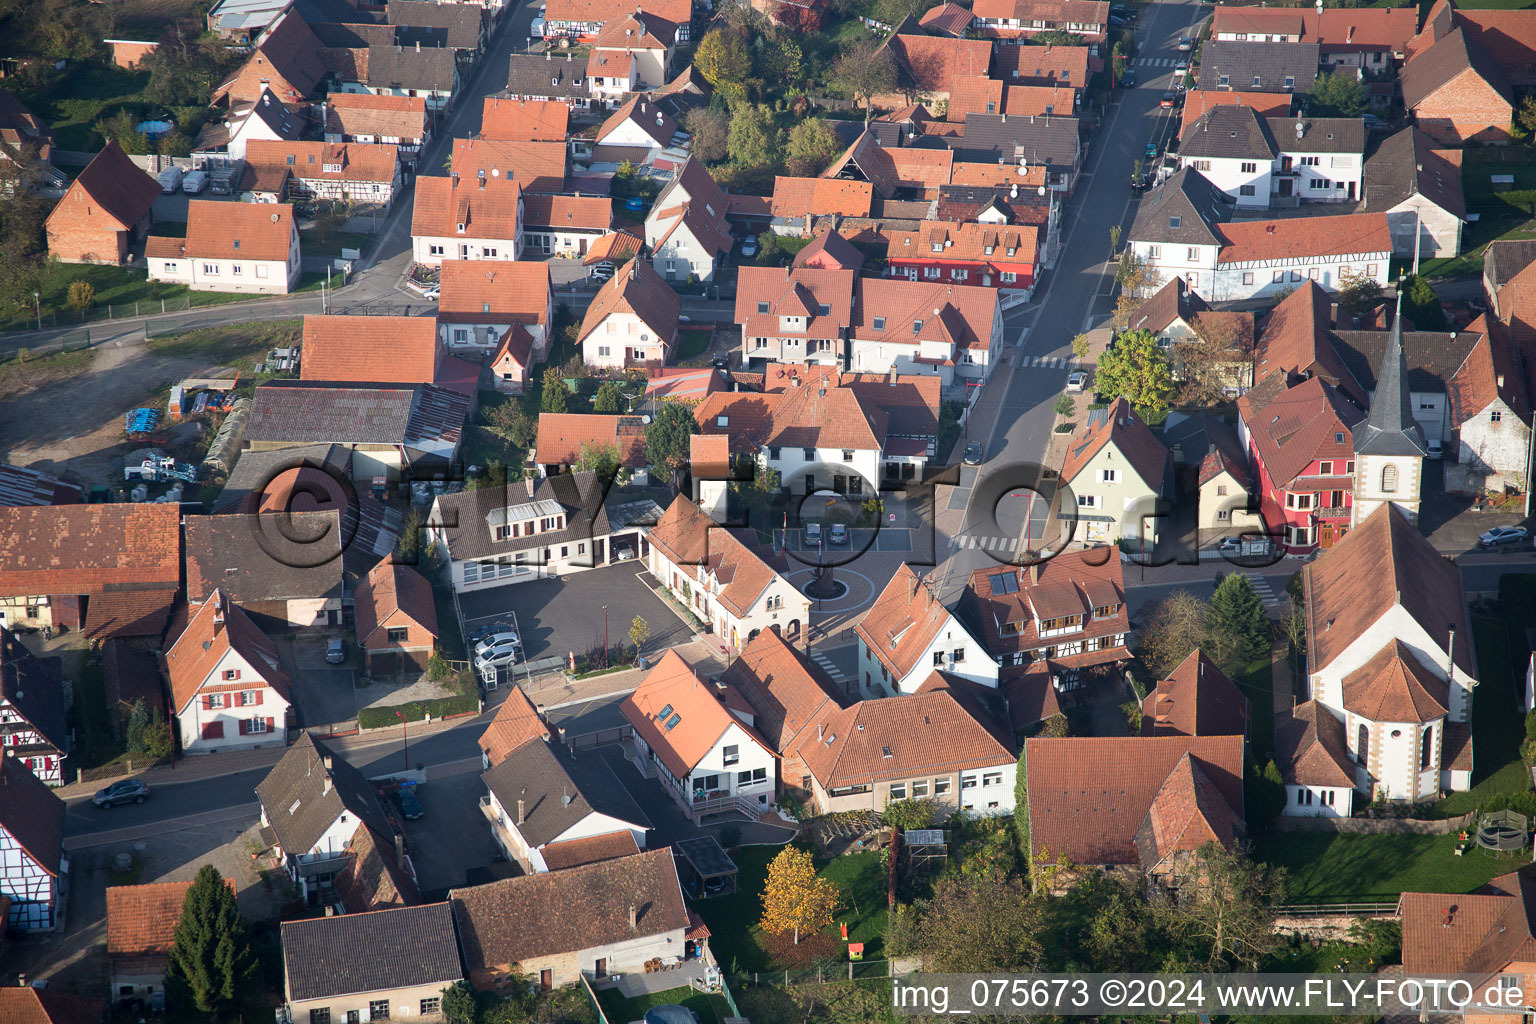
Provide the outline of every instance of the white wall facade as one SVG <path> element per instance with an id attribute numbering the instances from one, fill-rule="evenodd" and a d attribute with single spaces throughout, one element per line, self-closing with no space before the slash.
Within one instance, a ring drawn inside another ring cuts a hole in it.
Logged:
<path id="1" fill-rule="evenodd" d="M 631 312 L 617 311 L 606 316 L 581 343 L 583 361 L 590 366 L 621 369 L 636 362 L 664 362 L 670 353 L 677 328 L 673 324 L 671 337 L 659 337 L 649 325 Z"/>
<path id="2" fill-rule="evenodd" d="M 184 285 L 193 290 L 262 294 L 288 294 L 298 282 L 301 271 L 300 243 L 296 227 L 291 229 L 289 253 L 286 261 L 272 260 L 253 260 L 200 257 L 190 254 L 176 258 L 153 256 L 146 257 L 148 279 Z"/>
<path id="3" fill-rule="evenodd" d="M 487 817 L 492 821 L 491 830 L 493 839 L 508 858 L 517 862 L 529 873 L 546 873 L 550 870 L 543 856 L 543 847 L 531 847 L 517 826 L 515 805 L 510 813 L 501 803 L 494 791 L 487 790 Z M 639 850 L 645 849 L 645 830 L 607 815 L 591 812 L 550 842 L 555 843 L 628 831 L 634 839 Z"/>
<path id="4" fill-rule="evenodd" d="M 1162 520 L 1155 517 L 1162 481 L 1144 481 L 1111 442 L 1105 445 L 1069 483 L 1077 504 L 1078 521 L 1076 538 L 1089 543 L 1111 543 L 1123 537 L 1144 537 L 1153 543 L 1157 540 Z"/>
<path id="5" fill-rule="evenodd" d="M 1402 258 L 1411 259 L 1414 254 L 1416 224 L 1418 231 L 1418 250 L 1421 259 L 1449 257 L 1460 255 L 1464 220 L 1438 206 L 1418 192 L 1386 211 L 1386 215 L 1393 240 L 1393 255 Z"/>
<path id="6" fill-rule="evenodd" d="M 176 716 L 183 752 L 189 755 L 204 754 L 286 745 L 286 727 L 289 704 L 267 681 L 268 665 L 252 663 L 230 648 L 218 661 L 204 682 L 204 687 L 247 686 L 244 690 L 206 693 L 201 688 Z M 215 723 L 222 727 L 222 736 L 210 737 L 204 735 L 208 726 Z M 225 678 L 231 671 L 239 674 L 234 680 Z M 207 707 L 208 698 L 215 700 L 217 707 Z"/>
<path id="7" fill-rule="evenodd" d="M 1193 167 L 1206 177 L 1213 185 L 1233 198 L 1240 207 L 1267 209 L 1270 204 L 1273 161 L 1267 158 L 1258 158 L 1253 160 L 1209 157 L 1181 156 L 1179 167 Z"/>
<path id="8" fill-rule="evenodd" d="M 1323 817 L 1330 818 L 1351 817 L 1355 789 L 1347 787 L 1325 787 L 1288 784 L 1286 788 L 1287 800 L 1282 815 L 1292 817 Z"/>
<path id="9" fill-rule="evenodd" d="M 715 271 L 715 257 L 694 236 L 686 225 L 678 226 L 658 248 L 657 244 L 676 220 L 661 221 L 653 218 L 647 220 L 645 227 L 647 245 L 653 247 L 653 266 L 668 281 L 683 281 L 691 275 L 696 282 L 712 281 Z"/>
<path id="10" fill-rule="evenodd" d="M 1417 522 L 1422 486 L 1422 458 L 1410 456 L 1357 455 L 1354 482 L 1352 524 L 1361 524 L 1381 505 L 1389 502 L 1406 514 L 1410 522 Z M 1391 490 L 1385 489 L 1395 473 L 1395 484 Z"/>
<path id="11" fill-rule="evenodd" d="M 775 628 L 787 639 L 801 636 L 810 624 L 810 600 L 786 579 L 776 573 L 762 594 L 757 597 L 746 613 L 738 616 L 718 599 L 719 583 L 704 565 L 676 565 L 652 544 L 649 556 L 649 567 L 653 575 L 700 620 L 714 627 L 717 642 L 740 648 L 758 633 Z"/>
<path id="12" fill-rule="evenodd" d="M 1531 440 L 1531 428 L 1501 400 L 1496 400 L 1485 409 L 1463 422 L 1454 454 L 1457 466 L 1446 466 L 1448 475 L 1454 470 L 1463 478 L 1465 490 L 1497 490 L 1507 487 L 1523 490 L 1526 486 Z"/>
<path id="13" fill-rule="evenodd" d="M 1293 290 L 1309 279 L 1329 291 L 1338 291 L 1346 275 L 1370 277 L 1385 289 L 1390 285 L 1390 251 L 1330 256 L 1303 257 L 1295 259 L 1217 263 L 1217 247 L 1209 245 L 1185 246 L 1132 240 L 1130 244 L 1135 253 L 1149 268 L 1148 296 L 1174 277 L 1183 278 L 1189 288 L 1210 302 L 1242 301 L 1276 295 Z"/>
<path id="14" fill-rule="evenodd" d="M 515 261 L 521 258 L 524 242 L 520 215 L 517 231 L 513 238 L 486 238 L 463 235 L 445 236 L 413 235 L 413 257 L 415 262 L 435 266 L 449 259 Z"/>
<path id="15" fill-rule="evenodd" d="M 836 478 L 840 477 L 848 495 L 878 496 L 880 449 L 845 449 L 824 448 L 806 449 L 798 447 L 781 446 L 761 449 L 758 462 L 766 468 L 779 471 L 780 485 L 793 494 L 812 493 L 816 490 L 838 490 Z"/>
<path id="16" fill-rule="evenodd" d="M 868 699 L 914 693 L 936 671 L 943 671 L 989 687 L 998 687 L 998 665 L 980 642 L 975 639 L 958 619 L 951 615 L 905 675 L 898 677 L 886 667 L 860 636 L 859 643 L 858 682 L 862 698 Z"/>

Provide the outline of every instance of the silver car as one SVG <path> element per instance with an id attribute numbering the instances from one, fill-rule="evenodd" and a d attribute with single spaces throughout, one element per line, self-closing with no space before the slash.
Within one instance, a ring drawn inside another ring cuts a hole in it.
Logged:
<path id="1" fill-rule="evenodd" d="M 502 630 L 487 635 L 477 642 L 475 650 L 477 655 L 485 654 L 503 647 L 520 648 L 520 639 L 515 631 L 507 630 Z"/>

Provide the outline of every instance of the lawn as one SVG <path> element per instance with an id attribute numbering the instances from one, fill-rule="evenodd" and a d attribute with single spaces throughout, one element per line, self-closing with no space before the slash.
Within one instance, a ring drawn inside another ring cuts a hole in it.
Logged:
<path id="1" fill-rule="evenodd" d="M 94 354 L 89 348 L 23 358 L 19 355 L 0 363 L 0 397 L 37 386 L 49 381 L 76 374 L 92 361 Z"/>
<path id="2" fill-rule="evenodd" d="M 200 329 L 179 334 L 147 338 L 147 346 L 151 352 L 163 354 L 194 355 L 247 373 L 256 363 L 263 360 L 272 348 L 298 346 L 302 337 L 302 320 L 277 320 Z"/>
<path id="3" fill-rule="evenodd" d="M 1486 149 L 1470 149 L 1463 151 L 1462 178 L 1467 211 L 1479 217 L 1463 229 L 1463 254 L 1457 257 L 1421 261 L 1421 271 L 1425 276 L 1441 278 L 1480 274 L 1488 243 L 1499 239 L 1536 237 L 1536 226 L 1530 219 L 1536 215 L 1536 154 L 1523 145 Z M 1495 192 L 1491 180 L 1492 175 L 1511 175 L 1515 179 L 1509 191 Z M 1531 3 L 1521 2 L 1512 4 L 1491 3 L 1473 6 L 1526 7 Z"/>
<path id="4" fill-rule="evenodd" d="M 1273 747 L 1273 702 L 1272 664 L 1267 656 L 1249 664 L 1246 670 L 1235 677 L 1234 681 L 1251 702 L 1252 718 L 1250 727 L 1255 749 L 1254 753 L 1262 761 L 1267 759 Z"/>
<path id="5" fill-rule="evenodd" d="M 376 236 L 361 233 L 340 231 L 334 233 L 324 242 L 316 240 L 312 232 L 301 232 L 300 243 L 302 251 L 309 254 L 326 254 L 339 256 L 343 248 L 364 251 L 375 241 Z"/>
<path id="6" fill-rule="evenodd" d="M 79 738 L 70 756 L 70 763 L 77 770 L 98 767 L 111 761 L 123 753 L 124 748 L 117 738 L 105 694 L 103 670 L 99 664 L 87 661 L 81 669 L 74 674 L 76 694 L 70 713 Z"/>
<path id="7" fill-rule="evenodd" d="M 738 892 L 730 896 L 697 901 L 692 906 L 711 929 L 710 948 L 728 975 L 737 975 L 773 969 L 767 953 L 758 939 L 762 934 L 757 924 L 762 912 L 760 895 L 766 879 L 768 863 L 782 847 L 748 846 L 732 854 L 738 868 Z M 865 943 L 865 960 L 880 958 L 887 915 L 886 892 L 886 865 L 883 855 L 872 851 L 840 856 L 818 867 L 818 874 L 835 882 L 843 892 L 843 905 L 830 932 L 836 934 L 838 924 L 848 924 L 850 941 Z"/>
<path id="8" fill-rule="evenodd" d="M 1459 857 L 1454 854 L 1455 838 L 1450 834 L 1436 835 L 1284 833 L 1258 839 L 1255 850 L 1260 859 L 1285 868 L 1289 877 L 1288 903 L 1392 901 L 1403 891 L 1469 893 L 1497 876 L 1529 863 L 1529 854 L 1519 853 L 1498 856 L 1474 849 Z"/>
<path id="9" fill-rule="evenodd" d="M 1531 776 L 1520 758 L 1519 748 L 1524 738 L 1523 718 L 1518 711 L 1519 698 L 1510 658 L 1510 636 L 1502 620 L 1475 616 L 1472 622 L 1480 680 L 1473 704 L 1473 734 L 1476 738 L 1473 789 L 1452 795 L 1437 804 L 1433 813 L 1438 817 L 1453 817 L 1475 809 L 1493 795 L 1527 792 L 1531 787 Z M 1506 578 L 1503 582 L 1506 621 L 1515 622 L 1511 615 L 1530 608 L 1510 600 L 1516 588 L 1536 586 L 1536 576 Z"/>
<path id="10" fill-rule="evenodd" d="M 610 1024 L 625 1024 L 643 1019 L 645 1011 L 657 1006 L 672 1004 L 681 1005 L 693 1011 L 702 1024 L 720 1024 L 732 1015 L 723 996 L 698 992 L 690 987 L 684 986 L 633 998 L 625 998 L 615 989 L 598 990 L 598 1000 Z"/>
<path id="11" fill-rule="evenodd" d="M 713 335 L 713 327 L 680 327 L 674 359 L 675 364 L 684 365 L 690 360 L 697 359 L 707 351 Z"/>
<path id="12" fill-rule="evenodd" d="M 166 311 L 255 300 L 270 297 L 245 293 L 193 291 L 182 285 L 148 281 L 144 269 L 99 265 L 78 265 L 49 262 L 45 267 L 39 303 L 44 327 L 64 326 L 82 322 L 82 315 L 67 304 L 69 286 L 76 281 L 86 281 L 94 288 L 93 302 L 83 319 L 89 321 L 113 316 L 148 315 Z M 0 330 L 35 330 L 38 325 L 38 307 L 34 307 L 0 320 Z M 326 275 L 318 273 L 305 273 L 294 293 L 318 291 Z"/>

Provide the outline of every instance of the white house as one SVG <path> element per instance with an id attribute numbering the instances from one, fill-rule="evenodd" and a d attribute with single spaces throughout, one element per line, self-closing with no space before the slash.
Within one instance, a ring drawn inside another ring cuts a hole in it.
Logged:
<path id="1" fill-rule="evenodd" d="M 606 197 L 545 195 L 531 194 L 524 197 L 524 222 L 525 244 L 531 252 L 546 255 L 585 256 L 589 249 L 612 230 L 615 222 L 612 201 Z"/>
<path id="2" fill-rule="evenodd" d="M 360 827 L 371 831 L 382 842 L 395 834 L 372 786 L 358 770 L 308 734 L 303 732 L 255 790 L 262 806 L 261 824 L 272 831 L 287 874 L 303 891 L 313 906 L 322 889 L 350 867 L 352 842 Z"/>
<path id="3" fill-rule="evenodd" d="M 1385 214 L 1360 214 L 1268 220 L 1230 221 L 1230 205 L 1225 195 L 1196 169 L 1187 166 L 1143 199 L 1128 237 L 1129 248 L 1149 271 L 1148 289 L 1155 290 L 1174 277 L 1182 277 L 1190 289 L 1211 302 L 1250 300 L 1287 291 L 1310 279 L 1328 291 L 1336 291 L 1349 279 L 1365 277 L 1387 288 L 1393 243 Z"/>
<path id="4" fill-rule="evenodd" d="M 1473 761 L 1472 710 L 1477 668 L 1459 569 L 1437 552 L 1391 504 L 1378 508 L 1303 571 L 1311 698 L 1342 722 L 1345 742 L 1354 766 L 1354 788 L 1367 801 L 1376 797 L 1414 802 L 1436 799 L 1442 791 L 1469 789 Z"/>
<path id="5" fill-rule="evenodd" d="M 1172 461 L 1169 453 L 1125 399 L 1119 397 L 1106 409 L 1089 410 L 1086 425 L 1070 438 L 1060 480 L 1069 486 L 1076 502 L 1076 540 L 1092 544 L 1139 537 L 1154 544 L 1160 532 L 1159 502 L 1172 496 Z"/>
<path id="6" fill-rule="evenodd" d="M 854 630 L 859 643 L 859 692 L 868 699 L 916 692 L 935 670 L 993 688 L 998 686 L 999 666 L 983 644 L 934 595 L 929 585 L 908 564 L 902 564 Z"/>
<path id="7" fill-rule="evenodd" d="M 189 755 L 285 745 L 291 701 L 290 680 L 281 665 L 275 645 L 251 621 L 241 609 L 218 588 L 192 617 L 187 627 L 165 656 L 182 750 Z"/>
<path id="8" fill-rule="evenodd" d="M 701 282 L 713 280 L 717 267 L 731 251 L 734 241 L 726 216 L 728 201 L 701 162 L 690 157 L 656 198 L 645 221 L 645 242 L 651 248 L 653 265 L 667 280 L 690 279 Z"/>
<path id="9" fill-rule="evenodd" d="M 26 933 L 53 930 L 62 924 L 60 901 L 67 898 L 68 861 L 63 852 L 65 804 L 16 757 L 0 757 L 0 895 L 10 900 L 6 928 Z"/>
<path id="10" fill-rule="evenodd" d="M 589 366 L 623 369 L 631 366 L 662 365 L 670 359 L 676 343 L 681 303 L 680 297 L 657 273 L 650 262 L 636 258 L 630 261 L 622 273 L 617 273 L 601 287 L 587 308 L 578 336 L 583 360 Z"/>
<path id="11" fill-rule="evenodd" d="M 1365 166 L 1365 198 L 1367 212 L 1385 212 L 1391 225 L 1395 255 L 1401 258 L 1441 258 L 1459 255 L 1467 212 L 1460 168 L 1419 128 L 1411 125 L 1382 142 Z M 1485 259 L 1485 270 L 1492 261 Z"/>
<path id="12" fill-rule="evenodd" d="M 957 377 L 974 380 L 989 377 L 1003 343 L 1002 308 L 996 288 L 892 279 L 859 279 L 855 289 L 845 369 L 861 372 L 937 375 L 948 385 Z"/>
<path id="13" fill-rule="evenodd" d="M 308 123 L 304 117 L 291 111 L 267 88 L 254 103 L 233 104 L 223 124 L 208 126 L 199 136 L 194 146 L 194 156 L 202 158 L 204 170 L 235 165 L 245 159 L 247 145 L 253 140 L 288 142 L 299 139 Z"/>
<path id="14" fill-rule="evenodd" d="M 1445 446 L 1454 463 L 1445 465 L 1447 486 L 1475 492 L 1527 487 L 1532 427 L 1532 405 L 1513 342 L 1505 325 L 1490 316 L 1481 319 L 1487 330 L 1447 383 L 1451 424 L 1456 432 L 1455 444 Z M 1468 332 L 1479 326 L 1475 321 Z"/>
<path id="15" fill-rule="evenodd" d="M 491 826 L 492 839 L 506 858 L 518 863 L 526 873 L 535 874 L 558 869 L 568 855 L 580 849 L 566 844 L 602 839 L 619 850 L 644 850 L 650 822 L 602 759 L 589 751 L 583 758 L 539 740 L 523 744 L 482 775 L 487 792 L 480 805 Z"/>
<path id="16" fill-rule="evenodd" d="M 448 351 L 472 357 L 496 352 L 515 324 L 524 327 L 531 340 L 533 361 L 541 360 L 547 351 L 554 307 L 548 262 L 521 261 L 486 263 L 462 260 L 446 260 L 440 265 L 437 316 L 441 342 Z"/>
<path id="17" fill-rule="evenodd" d="M 515 261 L 520 259 L 523 247 L 521 186 L 515 181 L 504 177 L 491 177 L 482 172 L 473 181 L 462 181 L 457 173 L 445 177 L 424 177 L 417 180 L 412 223 L 413 260 L 419 264 L 438 265 L 451 260 L 484 260 Z"/>
<path id="18" fill-rule="evenodd" d="M 1263 117 L 1246 105 L 1229 104 L 1211 107 L 1182 133 L 1178 166 L 1195 168 L 1239 206 L 1265 209 L 1313 201 L 1353 202 L 1363 197 L 1363 168 L 1366 130 L 1362 118 Z"/>
<path id="19" fill-rule="evenodd" d="M 675 650 L 670 649 L 619 707 L 634 732 L 634 746 L 644 772 L 651 774 L 696 823 L 706 814 L 738 812 L 754 820 L 775 801 L 777 759 L 773 751 L 754 729 L 730 712 L 715 685 L 701 680 Z"/>
<path id="20" fill-rule="evenodd" d="M 238 187 L 242 201 L 269 204 L 289 200 L 330 199 L 377 206 L 387 210 L 400 190 L 402 179 L 398 148 L 392 145 L 352 143 L 334 144 L 318 141 L 283 141 L 251 140 L 246 147 L 245 170 Z"/>
<path id="21" fill-rule="evenodd" d="M 1286 801 L 1282 814 L 1293 817 L 1351 817 L 1356 793 L 1356 768 L 1345 741 L 1342 719 L 1313 699 L 1298 705 L 1278 718 L 1275 729 L 1276 761 L 1286 786 Z"/>
<path id="22" fill-rule="evenodd" d="M 650 531 L 648 566 L 655 577 L 699 620 L 713 628 L 716 642 L 739 650 L 760 632 L 775 629 L 788 639 L 797 639 L 809 624 L 810 600 L 779 572 L 782 558 L 740 539 L 733 531 L 718 526 L 692 502 L 680 494 Z"/>
<path id="23" fill-rule="evenodd" d="M 652 91 L 666 85 L 677 31 L 676 25 L 638 8 L 622 17 L 607 21 L 596 37 L 587 66 L 587 79 L 592 96 L 611 108 L 628 93 Z"/>
<path id="24" fill-rule="evenodd" d="M 664 153 L 675 155 L 679 163 L 686 159 L 685 136 L 681 134 L 678 123 L 646 94 L 636 94 L 626 101 L 600 126 L 594 140 L 593 157 L 598 162 L 616 163 L 626 160 L 636 165 L 651 164 Z"/>
<path id="25" fill-rule="evenodd" d="M 146 240 L 145 253 L 149 280 L 186 285 L 193 290 L 286 295 L 298 284 L 302 268 L 299 236 L 291 204 L 255 205 L 193 199 L 188 204 L 187 234 L 184 238 L 152 236 Z"/>

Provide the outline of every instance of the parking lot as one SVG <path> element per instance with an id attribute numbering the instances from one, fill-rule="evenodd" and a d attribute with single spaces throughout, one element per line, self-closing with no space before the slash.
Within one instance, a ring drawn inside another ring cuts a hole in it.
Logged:
<path id="1" fill-rule="evenodd" d="M 633 561 L 569 574 L 563 582 L 556 578 L 540 579 L 462 595 L 460 601 L 466 634 L 478 626 L 514 614 L 522 635 L 525 657 L 530 661 L 552 656 L 565 657 L 570 652 L 582 653 L 602 646 L 604 634 L 604 606 L 606 604 L 609 646 L 628 645 L 629 626 L 637 614 L 645 619 L 651 630 L 646 652 L 659 651 L 685 641 L 692 633 L 679 616 L 636 576 L 642 569 L 639 563 Z"/>
<path id="2" fill-rule="evenodd" d="M 441 777 L 435 772 L 417 791 L 425 814 L 419 820 L 403 822 L 403 828 L 414 848 L 413 859 L 421 891 L 435 899 L 442 899 L 449 888 L 465 886 L 467 869 L 487 866 L 495 860 L 496 848 L 488 823 L 479 810 L 478 801 L 486 792 L 476 764 L 469 764 L 459 773 Z"/>

